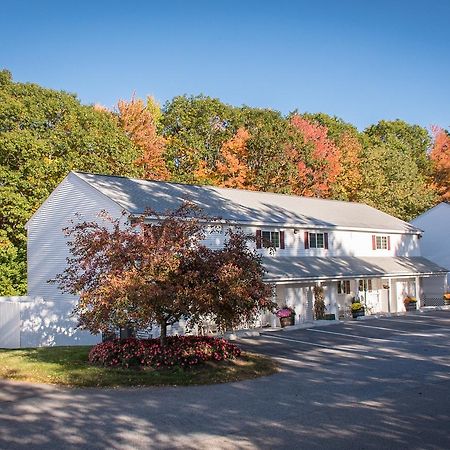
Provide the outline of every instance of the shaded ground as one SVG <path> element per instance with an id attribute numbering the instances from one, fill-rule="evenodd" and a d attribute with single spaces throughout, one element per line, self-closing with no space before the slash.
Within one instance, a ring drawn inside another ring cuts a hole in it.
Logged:
<path id="1" fill-rule="evenodd" d="M 246 349 L 279 357 L 283 372 L 268 377 L 236 383 L 208 386 L 132 389 L 70 389 L 0 382 L 0 448 L 177 448 L 356 448 L 443 449 L 450 448 L 450 351 L 450 311 L 436 311 L 386 319 L 377 319 L 312 329 L 277 333 L 241 341 L 242 346 Z"/>

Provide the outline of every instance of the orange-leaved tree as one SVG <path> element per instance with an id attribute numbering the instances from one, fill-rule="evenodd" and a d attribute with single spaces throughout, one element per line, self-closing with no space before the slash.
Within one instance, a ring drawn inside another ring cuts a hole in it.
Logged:
<path id="1" fill-rule="evenodd" d="M 362 145 L 357 136 L 349 132 L 345 132 L 339 137 L 338 146 L 340 150 L 340 173 L 336 178 L 332 187 L 333 197 L 335 199 L 350 201 L 355 201 L 358 197 L 358 193 L 362 183 L 361 166 Z"/>
<path id="2" fill-rule="evenodd" d="M 291 145 L 286 148 L 286 153 L 289 160 L 296 165 L 296 170 L 293 174 L 291 180 L 291 187 L 293 192 L 298 195 L 321 197 L 329 197 L 331 194 L 331 186 L 336 180 L 341 171 L 340 158 L 340 149 L 327 135 L 327 127 L 323 125 L 315 123 L 304 118 L 295 113 L 291 118 L 290 122 L 294 130 L 297 130 L 303 136 L 303 146 Z"/>
<path id="3" fill-rule="evenodd" d="M 119 124 L 136 146 L 140 148 L 142 153 L 140 158 L 135 163 L 142 168 L 144 177 L 148 179 L 157 180 L 167 180 L 169 177 L 169 172 L 166 167 L 163 155 L 165 144 L 164 138 L 157 133 L 157 123 L 160 118 L 159 109 L 155 101 L 150 96 L 147 100 L 147 105 L 140 99 L 136 99 L 133 95 L 130 101 L 120 100 L 117 105 L 118 111 Z"/>
<path id="4" fill-rule="evenodd" d="M 430 158 L 433 164 L 433 174 L 434 184 L 442 200 L 446 201 L 450 201 L 450 135 L 448 131 L 436 126 L 432 126 L 431 128 L 434 139 L 432 149 L 430 154 Z"/>
<path id="5" fill-rule="evenodd" d="M 200 161 L 199 167 L 195 172 L 196 179 L 201 182 L 211 183 L 217 186 L 245 189 L 254 189 L 252 181 L 252 173 L 248 165 L 248 152 L 247 143 L 250 138 L 250 134 L 245 128 L 241 127 L 237 131 L 231 138 L 223 143 L 220 149 L 218 157 L 215 163 L 214 169 L 209 169 L 205 161 Z"/>
<path id="6" fill-rule="evenodd" d="M 107 222 L 81 222 L 66 230 L 71 255 L 66 269 L 54 280 L 64 292 L 79 296 L 79 301 L 75 309 L 79 319 L 79 326 L 95 334 L 121 328 L 144 329 L 156 323 L 160 326 L 161 346 L 166 344 L 167 327 L 183 318 L 191 327 L 207 318 L 214 321 L 223 329 L 236 326 L 239 322 L 253 320 L 260 311 L 273 307 L 270 287 L 263 282 L 263 269 L 261 257 L 247 245 L 249 238 L 242 231 L 229 229 L 224 247 L 220 249 L 209 249 L 203 242 L 210 230 L 219 232 L 217 219 L 204 215 L 201 209 L 190 203 L 185 203 L 175 209 L 162 212 L 148 210 L 140 217 L 106 218 Z"/>

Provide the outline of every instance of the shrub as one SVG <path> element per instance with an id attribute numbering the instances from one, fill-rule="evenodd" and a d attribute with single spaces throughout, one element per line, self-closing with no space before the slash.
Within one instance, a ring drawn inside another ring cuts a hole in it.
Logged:
<path id="1" fill-rule="evenodd" d="M 158 368 L 179 366 L 185 368 L 200 364 L 206 361 L 220 361 L 237 357 L 242 353 L 239 348 L 224 339 L 201 336 L 175 336 L 167 338 L 167 343 L 165 347 L 161 347 L 159 339 L 142 339 L 130 338 L 122 340 L 116 339 L 95 345 L 89 353 L 89 363 L 113 367 L 135 367 L 140 366 Z"/>
<path id="2" fill-rule="evenodd" d="M 417 301 L 417 299 L 413 297 L 408 296 L 406 297 L 405 297 L 403 301 L 405 306 L 411 303 L 416 303 Z"/>
<path id="3" fill-rule="evenodd" d="M 362 308 L 362 304 L 359 302 L 353 302 L 351 305 L 352 312 L 353 311 L 358 311 Z"/>

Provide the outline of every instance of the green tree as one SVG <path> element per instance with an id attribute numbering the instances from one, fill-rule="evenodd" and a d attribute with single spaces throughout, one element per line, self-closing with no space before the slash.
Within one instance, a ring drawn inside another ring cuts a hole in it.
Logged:
<path id="1" fill-rule="evenodd" d="M 25 223 L 33 213 L 69 171 L 74 170 L 123 175 L 140 175 L 140 170 L 133 164 L 141 155 L 140 151 L 118 126 L 116 117 L 110 113 L 82 105 L 76 96 L 63 92 L 43 88 L 35 84 L 13 82 L 11 75 L 8 71 L 0 71 L 0 229 L 7 234 L 2 237 L 8 240 L 9 255 L 15 254 L 14 258 L 9 257 L 8 261 L 20 268 L 21 276 L 9 282 L 0 281 L 0 295 L 5 293 L 24 294 L 25 288 L 26 272 L 25 268 L 26 242 Z"/>
<path id="2" fill-rule="evenodd" d="M 223 103 L 219 100 L 202 95 L 197 96 L 178 96 L 165 104 L 163 108 L 163 117 L 161 121 L 164 136 L 166 140 L 166 161 L 174 181 L 195 182 L 194 172 L 204 164 L 208 168 L 213 168 L 223 143 L 231 138 L 237 130 L 235 118 L 236 109 Z"/>
<path id="3" fill-rule="evenodd" d="M 362 162 L 362 172 L 363 178 L 362 187 L 358 199 L 404 220 L 410 220 L 432 206 L 436 200 L 436 194 L 430 183 L 431 164 L 427 155 L 431 142 L 431 138 L 426 130 L 416 125 L 411 125 L 398 119 L 392 122 L 382 121 L 369 127 L 364 132 L 365 141 Z"/>
<path id="4" fill-rule="evenodd" d="M 407 221 L 415 217 L 433 205 L 436 197 L 434 192 L 428 185 L 413 158 L 409 155 L 405 155 L 400 149 L 380 144 L 376 146 L 369 146 L 365 148 L 361 164 L 362 170 L 362 186 L 358 195 L 358 200 Z"/>

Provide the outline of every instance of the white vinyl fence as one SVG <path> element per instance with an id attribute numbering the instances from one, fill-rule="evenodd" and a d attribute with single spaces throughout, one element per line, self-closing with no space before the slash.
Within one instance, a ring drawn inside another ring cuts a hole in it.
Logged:
<path id="1" fill-rule="evenodd" d="M 19 348 L 64 345 L 89 345 L 99 342 L 100 336 L 94 336 L 87 332 L 77 329 L 77 320 L 72 314 L 74 302 L 59 302 L 47 301 L 40 297 L 22 296 L 24 297 L 0 297 L 0 348 Z"/>
<path id="2" fill-rule="evenodd" d="M 8 301 L 0 301 L 0 348 L 20 348 L 20 305 L 18 302 Z"/>

